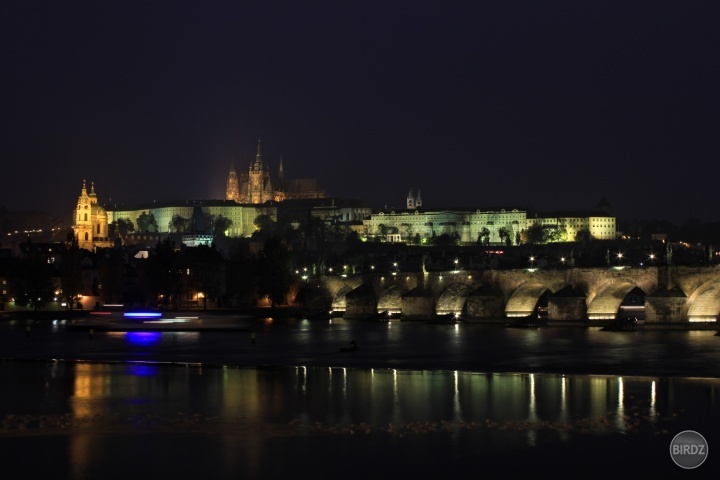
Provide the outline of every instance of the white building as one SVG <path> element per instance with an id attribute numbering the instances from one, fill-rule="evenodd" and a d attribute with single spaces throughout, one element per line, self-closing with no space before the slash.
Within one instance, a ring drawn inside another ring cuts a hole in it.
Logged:
<path id="1" fill-rule="evenodd" d="M 486 228 L 489 235 L 489 243 L 500 244 L 505 242 L 500 233 L 506 231 L 511 243 L 516 244 L 519 234 L 526 225 L 526 212 L 515 209 L 509 210 L 426 210 L 414 208 L 410 209 L 379 211 L 373 214 L 363 222 L 364 234 L 367 239 L 375 239 L 380 237 L 381 241 L 416 243 L 418 238 L 422 244 L 435 236 L 446 234 L 458 238 L 461 243 L 476 243 Z"/>

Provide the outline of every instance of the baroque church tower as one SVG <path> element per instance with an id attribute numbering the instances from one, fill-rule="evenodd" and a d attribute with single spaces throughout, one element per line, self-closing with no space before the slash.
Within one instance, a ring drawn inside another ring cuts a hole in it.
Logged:
<path id="1" fill-rule="evenodd" d="M 104 208 L 98 204 L 97 196 L 94 189 L 94 183 L 91 182 L 91 190 L 88 194 L 85 180 L 83 180 L 83 186 L 77 204 L 74 217 L 76 223 L 73 227 L 74 233 L 78 241 L 78 246 L 84 249 L 93 251 L 96 247 L 106 247 L 111 245 L 108 236 L 108 215 Z"/>

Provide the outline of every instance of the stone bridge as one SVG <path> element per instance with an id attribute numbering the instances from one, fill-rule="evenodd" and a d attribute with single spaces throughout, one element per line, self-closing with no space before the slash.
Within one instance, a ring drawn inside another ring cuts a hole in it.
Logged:
<path id="1" fill-rule="evenodd" d="M 328 308 L 349 318 L 361 318 L 386 311 L 403 319 L 430 319 L 438 315 L 460 314 L 466 322 L 546 314 L 549 321 L 608 320 L 624 315 L 643 316 L 647 322 L 716 322 L 720 313 L 720 266 L 689 267 L 677 266 L 660 266 L 640 268 L 624 267 L 590 268 L 487 270 L 464 270 L 441 272 L 396 272 L 392 274 L 347 275 L 325 275 L 316 277 L 306 284 L 297 286 L 296 290 L 304 290 L 304 297 L 311 308 Z"/>

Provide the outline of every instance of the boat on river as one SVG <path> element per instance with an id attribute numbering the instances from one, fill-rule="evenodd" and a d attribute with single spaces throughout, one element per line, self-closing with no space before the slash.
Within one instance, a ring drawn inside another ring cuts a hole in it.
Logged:
<path id="1" fill-rule="evenodd" d="M 352 341 L 351 341 L 350 345 L 344 347 L 340 347 L 340 349 L 338 349 L 342 352 L 353 352 L 358 350 L 358 348 L 354 340 Z"/>
<path id="2" fill-rule="evenodd" d="M 635 331 L 642 328 L 645 323 L 645 321 L 636 317 L 631 317 L 629 318 L 624 318 L 618 319 L 614 322 L 602 328 L 601 327 L 601 331 Z"/>
<path id="3" fill-rule="evenodd" d="M 511 322 L 504 324 L 504 327 L 509 328 L 538 329 L 541 325 L 541 321 L 537 316 L 533 315 L 529 315 L 529 316 L 517 318 Z"/>

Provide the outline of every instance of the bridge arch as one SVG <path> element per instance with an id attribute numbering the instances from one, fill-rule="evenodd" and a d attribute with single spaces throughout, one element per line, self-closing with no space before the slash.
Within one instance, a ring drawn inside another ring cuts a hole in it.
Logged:
<path id="1" fill-rule="evenodd" d="M 588 304 L 587 315 L 589 320 L 610 319 L 615 319 L 626 296 L 632 291 L 637 288 L 641 290 L 646 296 L 648 292 L 640 285 L 632 279 L 628 278 L 612 279 L 599 288 L 595 290 L 594 294 L 588 297 Z"/>
<path id="2" fill-rule="evenodd" d="M 353 287 L 345 284 L 341 286 L 333 296 L 331 305 L 332 311 L 342 312 L 346 311 L 347 305 L 346 294 L 353 290 Z"/>
<path id="3" fill-rule="evenodd" d="M 720 310 L 720 278 L 715 278 L 704 283 L 693 292 L 688 298 L 685 315 L 689 321 L 717 321 Z"/>
<path id="4" fill-rule="evenodd" d="M 552 290 L 542 283 L 532 282 L 526 282 L 513 291 L 508 301 L 505 310 L 506 317 L 523 317 L 531 315 L 536 309 L 541 298 L 549 293 L 552 293 Z"/>
<path id="5" fill-rule="evenodd" d="M 380 312 L 386 311 L 392 314 L 398 314 L 402 312 L 402 298 L 405 293 L 407 293 L 407 290 L 398 284 L 392 285 L 381 293 L 378 299 L 378 303 L 377 310 Z"/>
<path id="6" fill-rule="evenodd" d="M 452 313 L 459 314 L 465 312 L 466 297 L 474 290 L 469 286 L 463 283 L 455 283 L 448 286 L 442 293 L 438 299 L 436 305 L 436 314 L 441 315 Z"/>

